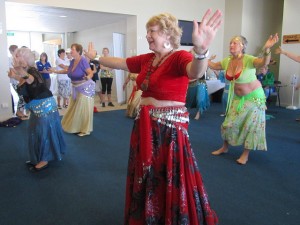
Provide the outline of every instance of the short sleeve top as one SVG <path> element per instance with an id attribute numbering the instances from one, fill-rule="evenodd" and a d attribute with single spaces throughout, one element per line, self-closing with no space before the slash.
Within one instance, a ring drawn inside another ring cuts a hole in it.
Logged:
<path id="1" fill-rule="evenodd" d="M 142 97 L 152 97 L 159 100 L 167 100 L 174 101 L 185 102 L 189 79 L 187 73 L 186 68 L 189 62 L 193 60 L 192 54 L 184 50 L 180 50 L 173 53 L 150 75 L 148 89 L 145 91 L 143 91 Z M 155 56 L 154 53 L 149 53 L 137 56 L 131 57 L 126 59 L 127 66 L 130 72 L 139 74 L 136 80 L 139 89 L 146 76 L 148 69 L 149 65 L 152 61 L 151 59 Z"/>
<path id="2" fill-rule="evenodd" d="M 90 66 L 87 60 L 82 55 L 81 58 L 75 69 L 73 70 L 75 59 L 72 59 L 72 60 L 68 69 L 68 74 L 69 78 L 73 81 L 79 81 L 84 80 L 84 78 L 86 75 L 86 69 L 90 68 Z"/>

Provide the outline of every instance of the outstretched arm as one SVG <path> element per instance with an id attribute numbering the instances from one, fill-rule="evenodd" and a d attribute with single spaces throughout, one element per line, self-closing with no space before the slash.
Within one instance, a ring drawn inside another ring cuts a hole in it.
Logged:
<path id="1" fill-rule="evenodd" d="M 125 58 L 111 57 L 100 57 L 99 59 L 99 63 L 103 66 L 108 67 L 114 69 L 119 69 L 123 70 L 128 71 L 128 66 L 127 68 L 126 60 Z M 96 55 L 96 51 L 92 42 L 90 42 L 88 46 L 88 51 L 84 51 L 85 54 L 88 58 L 93 59 L 94 59 Z"/>
<path id="2" fill-rule="evenodd" d="M 214 39 L 217 32 L 222 22 L 221 18 L 222 14 L 220 10 L 217 10 L 211 17 L 211 9 L 208 9 L 204 15 L 200 24 L 199 25 L 195 19 L 194 22 L 192 35 L 193 45 L 194 45 L 193 50 L 196 55 L 205 55 L 208 51 L 210 45 Z M 196 79 L 202 77 L 205 72 L 207 68 L 208 61 L 207 57 L 203 57 L 197 60 L 195 56 L 193 61 L 187 65 L 187 73 L 190 79 Z"/>
<path id="3" fill-rule="evenodd" d="M 280 46 L 275 50 L 275 54 L 282 54 L 295 61 L 300 63 L 300 55 L 297 55 L 293 53 L 287 51 L 281 48 L 281 46 Z"/>

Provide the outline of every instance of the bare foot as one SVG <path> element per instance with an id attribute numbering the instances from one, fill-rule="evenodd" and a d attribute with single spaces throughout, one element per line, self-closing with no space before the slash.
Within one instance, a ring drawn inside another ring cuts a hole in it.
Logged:
<path id="1" fill-rule="evenodd" d="M 194 119 L 197 120 L 199 120 L 200 116 L 200 112 L 197 112 L 197 113 Z"/>
<path id="2" fill-rule="evenodd" d="M 216 156 L 219 155 L 223 154 L 228 152 L 228 149 L 224 147 L 221 147 L 221 148 L 217 150 L 212 152 L 211 154 Z"/>
<path id="3" fill-rule="evenodd" d="M 241 156 L 240 158 L 236 160 L 238 164 L 243 165 L 245 165 L 247 163 L 248 159 L 249 158 L 245 158 Z"/>
<path id="4" fill-rule="evenodd" d="M 237 159 L 237 163 L 243 165 L 245 165 L 247 163 L 249 154 L 250 151 L 248 149 L 244 149 L 244 150 L 239 159 Z"/>
<path id="5" fill-rule="evenodd" d="M 39 163 L 35 165 L 36 170 L 37 169 L 40 169 L 47 166 L 48 162 L 46 161 L 40 161 Z"/>

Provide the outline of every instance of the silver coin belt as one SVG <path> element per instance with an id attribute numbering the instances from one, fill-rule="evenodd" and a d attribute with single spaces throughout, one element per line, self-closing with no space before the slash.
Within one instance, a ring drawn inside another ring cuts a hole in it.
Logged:
<path id="1" fill-rule="evenodd" d="M 153 119 L 157 120 L 158 123 L 165 125 L 169 127 L 175 128 L 175 123 L 189 123 L 189 115 L 188 115 L 186 107 L 163 107 L 159 108 L 153 108 L 149 110 L 149 114 L 152 118 Z M 136 119 L 139 119 L 140 117 L 140 107 L 138 110 Z"/>

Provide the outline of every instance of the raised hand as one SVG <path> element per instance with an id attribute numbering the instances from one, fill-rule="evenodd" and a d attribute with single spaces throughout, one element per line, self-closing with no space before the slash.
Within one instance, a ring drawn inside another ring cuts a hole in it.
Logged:
<path id="1" fill-rule="evenodd" d="M 207 50 L 214 39 L 217 32 L 222 22 L 222 14 L 220 10 L 216 10 L 216 12 L 210 17 L 211 13 L 211 9 L 208 9 L 202 19 L 201 23 L 199 25 L 195 19 L 194 22 L 192 35 L 192 39 L 194 47 L 194 51 L 198 54 L 203 54 Z"/>
<path id="2" fill-rule="evenodd" d="M 92 42 L 89 42 L 88 49 L 88 51 L 84 50 L 84 51 L 85 57 L 86 55 L 89 59 L 93 59 L 95 58 L 97 53 L 95 49 L 94 50 L 94 46 Z"/>
<path id="3" fill-rule="evenodd" d="M 275 45 L 273 44 L 276 44 L 278 41 L 279 40 L 278 33 L 277 33 L 273 35 L 270 35 L 264 46 L 264 49 L 271 48 Z"/>
<path id="4" fill-rule="evenodd" d="M 10 68 L 8 72 L 8 77 L 12 78 L 18 81 L 23 77 L 20 75 L 21 73 L 26 74 L 26 73 L 27 72 L 23 73 L 25 71 L 20 68 L 21 72 L 19 70 L 19 72 L 15 69 L 14 68 Z"/>
<path id="5" fill-rule="evenodd" d="M 211 61 L 214 60 L 216 57 L 216 55 L 211 55 L 209 59 L 207 59 Z"/>
<path id="6" fill-rule="evenodd" d="M 275 48 L 275 54 L 282 54 L 283 52 L 283 50 L 280 45 L 276 50 Z"/>

